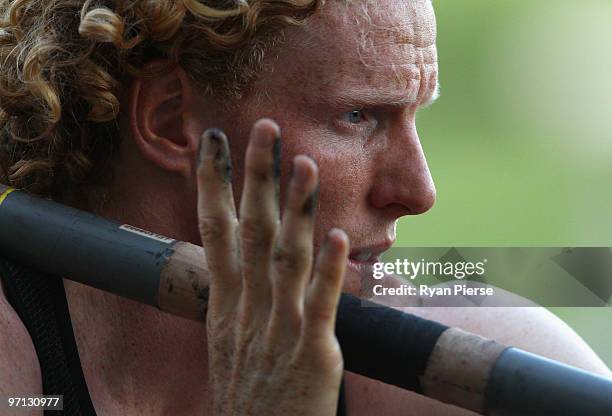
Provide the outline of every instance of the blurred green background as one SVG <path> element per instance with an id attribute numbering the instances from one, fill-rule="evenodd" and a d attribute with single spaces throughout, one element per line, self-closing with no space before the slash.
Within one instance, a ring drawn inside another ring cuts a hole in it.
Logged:
<path id="1" fill-rule="evenodd" d="M 436 206 L 425 215 L 403 218 L 398 225 L 396 246 L 612 246 L 612 2 L 608 0 L 540 0 L 534 1 L 434 0 L 438 24 L 438 48 L 440 67 L 441 96 L 439 102 L 418 114 L 419 132 L 438 191 Z M 608 365 L 612 368 L 612 308 L 550 308 L 583 336 Z"/>

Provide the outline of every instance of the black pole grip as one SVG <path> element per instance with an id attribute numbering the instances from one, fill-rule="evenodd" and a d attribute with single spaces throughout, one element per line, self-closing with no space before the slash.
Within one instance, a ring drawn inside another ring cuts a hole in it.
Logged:
<path id="1" fill-rule="evenodd" d="M 174 240 L 126 225 L 120 224 L 89 213 L 18 191 L 10 192 L 10 188 L 0 186 L 0 194 L 4 195 L 0 204 L 0 254 L 23 265 L 48 273 L 72 279 L 88 285 L 148 304 L 157 306 L 160 274 L 162 268 L 173 251 Z"/>
<path id="2" fill-rule="evenodd" d="M 70 278 L 103 290 L 157 307 L 161 272 L 178 249 L 178 242 L 163 236 L 112 222 L 88 213 L 19 192 L 7 196 L 7 188 L 0 184 L 0 253 L 9 259 L 47 273 Z M 432 352 L 441 335 L 448 327 L 442 324 L 343 294 L 338 309 L 336 329 L 347 370 L 383 382 L 424 394 L 420 379 L 425 372 Z M 492 415 L 540 415 L 597 416 L 612 415 L 612 381 L 511 347 L 499 357 L 488 377 L 485 399 L 486 413 Z"/>
<path id="3" fill-rule="evenodd" d="M 508 348 L 499 358 L 492 370 L 486 392 L 486 414 L 492 416 L 540 416 L 544 415 L 567 416 L 612 416 L 612 380 L 515 348 Z"/>
<path id="4" fill-rule="evenodd" d="M 346 370 L 409 390 L 422 393 L 419 377 L 424 373 L 430 355 L 439 337 L 448 327 L 442 324 L 363 300 L 347 294 L 342 294 L 337 314 L 336 333 L 342 350 Z"/>

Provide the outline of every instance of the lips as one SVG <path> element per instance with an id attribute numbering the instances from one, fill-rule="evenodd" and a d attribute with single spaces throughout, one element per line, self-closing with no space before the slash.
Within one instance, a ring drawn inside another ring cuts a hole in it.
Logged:
<path id="1" fill-rule="evenodd" d="M 372 262 L 372 260 L 376 257 L 374 253 L 370 251 L 364 251 L 360 253 L 353 256 L 350 256 L 351 260 L 353 260 L 359 262 Z"/>
<path id="2" fill-rule="evenodd" d="M 380 261 L 381 255 L 391 247 L 393 243 L 393 240 L 386 240 L 386 241 L 373 245 L 367 246 L 357 247 L 352 250 L 349 255 L 349 261 L 358 264 L 373 264 Z"/>
<path id="3" fill-rule="evenodd" d="M 347 262 L 347 272 L 345 284 L 345 290 L 356 296 L 369 298 L 371 295 L 368 289 L 374 281 L 373 272 L 375 263 L 380 262 L 381 255 L 390 248 L 394 244 L 394 239 L 388 238 L 376 244 L 368 245 L 354 246 L 350 252 Z"/>

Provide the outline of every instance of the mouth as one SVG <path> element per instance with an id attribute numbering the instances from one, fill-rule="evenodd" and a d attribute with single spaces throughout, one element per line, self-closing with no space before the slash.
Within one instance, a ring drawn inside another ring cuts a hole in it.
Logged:
<path id="1" fill-rule="evenodd" d="M 385 241 L 374 245 L 357 247 L 352 249 L 348 258 L 348 267 L 360 274 L 362 278 L 372 278 L 372 269 L 375 263 L 380 262 L 381 257 L 392 245 L 394 241 L 392 240 L 385 240 Z"/>

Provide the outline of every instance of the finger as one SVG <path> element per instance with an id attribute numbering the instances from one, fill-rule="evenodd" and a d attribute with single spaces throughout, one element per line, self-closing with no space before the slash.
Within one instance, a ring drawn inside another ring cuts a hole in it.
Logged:
<path id="1" fill-rule="evenodd" d="M 210 283 L 211 299 L 225 300 L 228 296 L 228 292 L 235 291 L 240 288 L 240 276 L 238 246 L 236 234 L 238 226 L 232 191 L 231 176 L 231 162 L 228 143 L 225 135 L 222 131 L 215 129 L 208 129 L 202 134 L 198 156 L 197 181 L 198 189 L 198 217 L 200 234 L 210 275 Z"/>
<path id="2" fill-rule="evenodd" d="M 318 258 L 313 278 L 308 288 L 305 303 L 303 334 L 305 340 L 315 340 L 334 335 L 336 312 L 341 292 L 349 250 L 349 241 L 347 235 L 341 229 L 333 229 L 327 234 L 327 239 Z"/>
<path id="3" fill-rule="evenodd" d="M 274 265 L 273 270 L 273 301 L 274 315 L 285 322 L 290 324 L 300 318 L 302 313 L 304 288 L 311 274 L 312 262 L 314 214 L 316 209 L 318 189 L 318 170 L 313 160 L 306 156 L 301 155 L 294 158 L 293 172 L 289 188 L 288 198 L 285 205 L 280 235 L 273 256 Z"/>
<path id="4" fill-rule="evenodd" d="M 277 195 L 280 172 L 280 129 L 276 123 L 268 119 L 262 119 L 255 124 L 252 130 L 249 144 L 246 151 L 245 168 L 245 181 L 240 210 L 240 241 L 242 261 L 243 295 L 247 306 L 254 305 L 264 306 L 269 311 L 270 287 L 270 265 L 273 245 L 277 234 L 279 220 Z"/>

